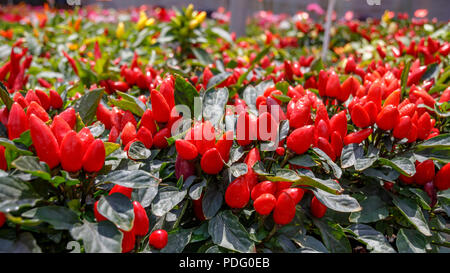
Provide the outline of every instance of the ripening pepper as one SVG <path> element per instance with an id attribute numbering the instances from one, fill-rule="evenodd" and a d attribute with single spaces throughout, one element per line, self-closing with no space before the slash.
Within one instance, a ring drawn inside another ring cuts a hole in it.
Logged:
<path id="1" fill-rule="evenodd" d="M 121 138 L 122 144 L 123 146 L 127 146 L 127 144 L 136 138 L 136 130 L 135 126 L 132 122 L 128 122 L 124 127 L 121 134 Z"/>
<path id="2" fill-rule="evenodd" d="M 8 136 L 10 140 L 12 140 L 16 138 L 19 138 L 22 133 L 29 129 L 28 120 L 28 119 L 23 109 L 19 104 L 15 102 L 12 106 L 9 114 L 7 127 L 8 131 Z"/>
<path id="3" fill-rule="evenodd" d="M 158 249 L 162 249 L 167 245 L 168 239 L 168 235 L 166 231 L 161 229 L 160 230 L 156 230 L 151 233 L 149 237 L 149 245 L 153 247 Z"/>
<path id="4" fill-rule="evenodd" d="M 390 104 L 382 108 L 381 112 L 378 114 L 376 122 L 377 126 L 382 129 L 387 131 L 392 129 L 397 125 L 400 115 L 399 117 L 399 112 L 396 106 Z"/>
<path id="5" fill-rule="evenodd" d="M 142 206 L 138 201 L 133 201 L 134 216 L 134 220 L 133 229 L 135 235 L 140 236 L 144 236 L 148 233 L 149 227 L 149 219 L 145 210 Z"/>
<path id="6" fill-rule="evenodd" d="M 50 128 L 41 120 L 34 114 L 29 118 L 30 135 L 38 157 L 42 161 L 48 164 L 49 168 L 51 169 L 57 166 L 60 162 L 60 151 L 58 143 Z"/>
<path id="7" fill-rule="evenodd" d="M 83 152 L 82 145 L 83 145 L 76 132 L 72 131 L 65 135 L 61 142 L 60 148 L 61 156 L 61 165 L 63 169 L 69 172 L 75 172 L 79 171 L 82 167 Z"/>
<path id="8" fill-rule="evenodd" d="M 182 158 L 186 160 L 192 160 L 196 158 L 198 154 L 198 151 L 196 146 L 187 140 L 179 139 L 175 141 L 175 145 L 178 155 Z"/>
<path id="9" fill-rule="evenodd" d="M 238 177 L 240 178 L 237 178 L 229 184 L 226 190 L 225 195 L 225 200 L 227 204 L 230 208 L 242 208 L 246 206 L 248 202 L 250 197 L 250 193 L 247 182 L 246 181 L 243 177 Z"/>
<path id="10" fill-rule="evenodd" d="M 359 144 L 371 135 L 373 131 L 372 128 L 368 128 L 349 134 L 345 137 L 344 138 L 344 145 L 348 145 L 354 143 L 355 143 Z"/>
<path id="11" fill-rule="evenodd" d="M 154 119 L 158 122 L 164 123 L 168 121 L 170 117 L 170 108 L 166 100 L 162 94 L 158 91 L 154 89 L 151 92 L 151 100 L 153 115 Z"/>
<path id="12" fill-rule="evenodd" d="M 314 196 L 311 201 L 310 207 L 312 215 L 317 218 L 322 218 L 325 214 L 327 210 L 327 207 L 324 205 Z"/>
<path id="13" fill-rule="evenodd" d="M 267 215 L 271 213 L 275 206 L 277 201 L 275 197 L 271 194 L 269 193 L 265 193 L 261 195 L 254 201 L 253 206 L 255 209 L 255 211 L 261 215 Z"/>
<path id="14" fill-rule="evenodd" d="M 201 162 L 200 162 L 202 170 L 206 173 L 209 174 L 218 174 L 222 169 L 224 165 L 224 163 L 221 156 L 220 155 L 219 151 L 215 148 L 213 147 L 205 152 L 202 156 Z"/>
<path id="15" fill-rule="evenodd" d="M 275 223 L 280 225 L 284 225 L 288 224 L 292 221 L 295 216 L 296 209 L 295 208 L 296 205 L 294 201 L 291 197 L 287 192 L 281 192 L 277 198 L 277 199 L 273 214 L 273 218 Z"/>
<path id="16" fill-rule="evenodd" d="M 443 191 L 448 189 L 449 187 L 450 189 L 450 163 L 448 163 L 445 165 L 439 170 L 434 178 L 434 184 L 437 189 Z"/>
<path id="17" fill-rule="evenodd" d="M 261 182 L 256 184 L 251 191 L 251 196 L 252 200 L 256 200 L 260 195 L 268 193 L 275 195 L 277 189 L 276 184 L 275 182 L 269 181 L 263 181 Z"/>
<path id="18" fill-rule="evenodd" d="M 90 145 L 84 154 L 82 162 L 83 168 L 86 172 L 97 172 L 101 170 L 104 164 L 105 158 L 105 148 L 103 142 L 99 139 L 95 139 Z"/>
<path id="19" fill-rule="evenodd" d="M 48 114 L 43 107 L 34 101 L 32 101 L 29 105 L 27 109 L 27 118 L 29 119 L 32 114 L 34 114 L 44 122 L 46 122 L 50 119 Z"/>
<path id="20" fill-rule="evenodd" d="M 127 253 L 133 250 L 135 247 L 136 238 L 133 230 L 127 232 L 127 231 L 120 230 L 123 234 L 122 245 L 122 253 Z"/>
<path id="21" fill-rule="evenodd" d="M 63 139 L 68 133 L 72 131 L 72 130 L 64 119 L 59 116 L 56 116 L 53 121 L 50 127 L 50 128 L 52 131 L 57 140 L 59 145 L 61 144 Z"/>
<path id="22" fill-rule="evenodd" d="M 420 163 L 416 161 L 416 172 L 414 175 L 414 182 L 420 185 L 424 185 L 428 182 L 432 181 L 435 176 L 435 167 L 433 161 L 434 160 L 429 159 Z"/>
<path id="23" fill-rule="evenodd" d="M 296 129 L 288 136 L 287 141 L 287 147 L 293 151 L 297 154 L 302 154 L 306 152 L 314 141 L 314 126 L 310 125 L 309 125 Z"/>

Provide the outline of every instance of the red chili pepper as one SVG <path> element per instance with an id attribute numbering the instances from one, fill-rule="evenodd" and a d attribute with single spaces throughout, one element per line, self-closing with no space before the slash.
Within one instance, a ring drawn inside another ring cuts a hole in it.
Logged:
<path id="1" fill-rule="evenodd" d="M 7 63 L 0 68 L 0 81 L 3 81 L 6 77 L 6 75 L 10 72 L 11 66 L 11 61 L 8 61 Z"/>
<path id="2" fill-rule="evenodd" d="M 249 200 L 250 196 L 249 188 L 247 183 L 243 177 L 241 177 L 236 179 L 232 182 L 230 184 L 227 188 L 225 194 L 225 200 L 228 206 L 232 208 L 242 208 L 246 206 Z"/>
<path id="3" fill-rule="evenodd" d="M 8 136 L 10 140 L 12 140 L 16 138 L 19 138 L 21 134 L 27 130 L 28 130 L 28 120 L 24 110 L 23 109 L 16 101 L 12 106 L 9 114 L 7 127 L 8 131 Z"/>
<path id="4" fill-rule="evenodd" d="M 46 162 L 51 169 L 57 166 L 60 162 L 60 150 L 57 141 L 50 128 L 40 119 L 35 115 L 31 115 L 29 121 L 30 133 L 33 144 L 36 150 L 37 155 L 41 161 Z"/>
<path id="5" fill-rule="evenodd" d="M 78 74 L 78 69 L 76 65 L 76 61 L 64 51 L 62 51 L 63 54 L 67 59 L 69 63 L 72 67 L 72 68 L 77 76 Z"/>
<path id="6" fill-rule="evenodd" d="M 83 144 L 75 131 L 69 131 L 64 137 L 61 142 L 60 148 L 61 156 L 61 165 L 63 169 L 69 172 L 77 172 L 82 168 L 83 150 L 82 148 Z"/>
<path id="7" fill-rule="evenodd" d="M 104 164 L 105 158 L 105 148 L 103 143 L 101 139 L 96 139 L 90 144 L 83 157 L 83 169 L 87 172 L 97 172 L 101 170 Z"/>
<path id="8" fill-rule="evenodd" d="M 362 130 L 346 135 L 348 136 L 344 137 L 344 144 L 347 145 L 354 143 L 360 143 L 372 134 L 373 131 L 372 128 L 367 128 Z"/>

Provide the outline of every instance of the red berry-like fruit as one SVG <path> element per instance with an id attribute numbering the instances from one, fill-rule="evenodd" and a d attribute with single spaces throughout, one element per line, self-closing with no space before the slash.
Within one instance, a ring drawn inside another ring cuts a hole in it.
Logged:
<path id="1" fill-rule="evenodd" d="M 136 240 L 133 230 L 126 232 L 128 231 L 121 231 L 123 233 L 122 246 L 122 253 L 127 253 L 131 251 L 135 248 L 135 244 Z"/>
<path id="2" fill-rule="evenodd" d="M 40 160 L 48 164 L 51 169 L 57 166 L 60 162 L 60 152 L 58 143 L 50 128 L 41 120 L 37 116 L 33 114 L 30 118 L 29 123 L 31 138 L 37 154 Z"/>
<path id="3" fill-rule="evenodd" d="M 225 200 L 228 206 L 232 208 L 242 208 L 246 206 L 249 200 L 250 196 L 248 185 L 246 181 L 243 177 L 240 177 L 231 182 L 227 188 L 225 194 Z"/>
<path id="4" fill-rule="evenodd" d="M 61 142 L 60 148 L 61 158 L 61 165 L 63 169 L 69 172 L 75 172 L 79 171 L 82 167 L 83 151 L 82 147 L 83 145 L 76 132 L 72 131 L 67 133 Z"/>
<path id="5" fill-rule="evenodd" d="M 417 184 L 422 185 L 423 185 L 428 182 L 432 181 L 435 175 L 435 167 L 433 161 L 434 160 L 429 159 L 417 164 L 416 165 L 416 172 L 414 176 L 414 180 Z"/>
<path id="6" fill-rule="evenodd" d="M 136 236 L 145 236 L 147 233 L 149 229 L 149 219 L 145 210 L 139 202 L 135 201 L 133 202 L 134 214 L 135 215 L 134 220 L 133 230 Z"/>
<path id="7" fill-rule="evenodd" d="M 292 221 L 295 216 L 296 209 L 295 207 L 296 205 L 294 201 L 289 194 L 285 192 L 281 192 L 277 199 L 277 201 L 274 209 L 273 216 L 274 222 L 277 224 L 284 225 L 288 224 Z"/>
<path id="8" fill-rule="evenodd" d="M 208 174 L 215 174 L 219 173 L 222 169 L 224 165 L 223 161 L 218 150 L 215 148 L 211 148 L 204 153 L 201 160 L 201 167 L 204 172 Z"/>
<path id="9" fill-rule="evenodd" d="M 156 230 L 151 233 L 149 237 L 149 245 L 153 247 L 159 249 L 163 249 L 167 244 L 168 240 L 168 236 L 167 231 L 159 229 L 161 230 Z"/>
<path id="10" fill-rule="evenodd" d="M 448 163 L 442 167 L 437 173 L 434 179 L 434 184 L 437 189 L 442 191 L 447 189 L 450 188 L 450 163 Z"/>
<path id="11" fill-rule="evenodd" d="M 191 160 L 195 159 L 198 155 L 198 151 L 196 146 L 187 140 L 179 139 L 175 141 L 175 144 L 178 155 L 182 158 L 186 160 Z"/>
<path id="12" fill-rule="evenodd" d="M 158 91 L 154 89 L 151 92 L 151 100 L 153 116 L 156 121 L 164 123 L 168 121 L 170 117 L 170 108 L 166 100 L 162 94 Z"/>
<path id="13" fill-rule="evenodd" d="M 327 207 L 324 205 L 314 196 L 311 201 L 310 207 L 312 215 L 317 218 L 322 218 L 325 214 L 327 210 Z"/>
<path id="14" fill-rule="evenodd" d="M 28 119 L 23 109 L 19 104 L 15 102 L 12 106 L 9 114 L 7 127 L 8 131 L 8 136 L 10 140 L 12 140 L 16 138 L 19 138 L 22 133 L 29 129 L 28 120 Z"/>
<path id="15" fill-rule="evenodd" d="M 253 205 L 254 207 L 256 212 L 262 215 L 267 215 L 271 213 L 275 206 L 277 201 L 275 197 L 271 194 L 270 193 L 266 193 L 261 195 L 254 201 Z"/>
<path id="16" fill-rule="evenodd" d="M 259 183 L 254 186 L 251 192 L 251 196 L 252 200 L 256 200 L 260 195 L 264 194 L 269 193 L 273 195 L 276 193 L 277 187 L 275 182 L 269 181 L 264 181 Z"/>
<path id="17" fill-rule="evenodd" d="M 297 154 L 302 154 L 306 152 L 309 148 L 313 142 L 314 138 L 314 126 L 310 125 L 309 125 L 302 127 L 295 130 L 291 133 L 287 139 L 287 147 L 293 151 Z"/>
<path id="18" fill-rule="evenodd" d="M 104 164 L 105 158 L 105 149 L 102 141 L 103 140 L 97 139 L 91 143 L 83 157 L 83 169 L 87 172 L 97 172 L 101 170 Z"/>

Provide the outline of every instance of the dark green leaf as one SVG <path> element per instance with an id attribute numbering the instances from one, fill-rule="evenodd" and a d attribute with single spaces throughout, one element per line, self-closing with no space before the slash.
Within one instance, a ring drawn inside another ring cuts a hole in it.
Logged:
<path id="1" fill-rule="evenodd" d="M 114 224 L 108 221 L 103 221 L 99 223 L 92 223 L 85 220 L 82 224 L 78 224 L 70 230 L 72 237 L 77 240 L 83 240 L 84 248 L 87 253 L 120 253 L 122 248 L 121 245 L 123 234 L 118 230 Z"/>
<path id="2" fill-rule="evenodd" d="M 152 204 L 152 212 L 157 216 L 163 216 L 172 209 L 183 200 L 187 193 L 187 190 L 179 191 L 176 187 L 167 186 L 169 187 L 164 187 L 160 189 Z"/>
<path id="3" fill-rule="evenodd" d="M 234 251 L 246 253 L 251 252 L 256 252 L 254 243 L 250 239 L 249 234 L 239 221 L 238 217 L 233 214 L 230 210 L 226 210 L 221 212 L 209 221 L 208 231 L 211 236 L 213 242 L 220 246 Z"/>
<path id="4" fill-rule="evenodd" d="M 50 224 L 57 230 L 69 230 L 76 224 L 80 222 L 77 215 L 71 210 L 65 207 L 57 206 L 48 206 L 44 207 L 40 207 L 29 210 L 22 214 L 22 217 L 25 217 L 37 219 L 41 221 L 46 222 Z"/>
<path id="5" fill-rule="evenodd" d="M 99 213 L 112 222 L 120 229 L 125 231 L 129 231 L 133 228 L 134 214 L 133 206 L 129 198 L 123 194 L 119 193 L 113 193 L 113 194 L 101 197 L 98 202 L 97 209 Z"/>

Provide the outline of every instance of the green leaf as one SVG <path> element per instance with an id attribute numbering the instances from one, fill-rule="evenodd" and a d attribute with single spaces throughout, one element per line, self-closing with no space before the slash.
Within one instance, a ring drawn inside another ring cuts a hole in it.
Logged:
<path id="1" fill-rule="evenodd" d="M 19 147 L 12 141 L 8 139 L 4 138 L 0 138 L 0 145 L 12 151 L 17 153 L 19 155 L 33 155 L 33 153 L 31 151 L 23 149 Z"/>
<path id="2" fill-rule="evenodd" d="M 219 213 L 209 221 L 208 227 L 208 231 L 211 236 L 213 242 L 218 245 L 225 248 L 235 251 L 245 253 L 252 252 L 252 253 L 256 252 L 254 243 L 250 240 L 250 236 L 244 227 L 239 221 L 239 218 L 233 214 L 230 210 L 226 210 Z"/>
<path id="3" fill-rule="evenodd" d="M 312 236 L 306 235 L 297 234 L 296 236 L 291 239 L 302 248 L 298 252 L 305 253 L 327 253 L 329 252 L 327 248 L 323 245 L 321 241 L 318 240 Z"/>
<path id="4" fill-rule="evenodd" d="M 332 168 L 334 176 L 338 179 L 342 176 L 342 171 L 340 167 L 335 163 L 334 163 L 328 155 L 320 149 L 316 147 L 315 146 L 312 150 L 319 158 L 322 161 L 324 161 Z"/>
<path id="5" fill-rule="evenodd" d="M 42 251 L 32 234 L 29 232 L 24 232 L 19 234 L 17 238 L 13 241 L 0 238 L 0 253 L 42 253 Z"/>
<path id="6" fill-rule="evenodd" d="M 201 64 L 205 66 L 210 64 L 214 61 L 206 50 L 196 47 L 192 47 L 191 49 L 195 56 Z"/>
<path id="7" fill-rule="evenodd" d="M 85 124 L 91 124 L 96 114 L 97 107 L 103 94 L 103 89 L 97 89 L 89 91 L 76 101 L 74 106 L 75 110 L 80 116 Z"/>
<path id="8" fill-rule="evenodd" d="M 356 239 L 361 242 L 367 245 L 367 249 L 373 253 L 396 253 L 396 252 L 389 243 L 386 239 L 383 234 L 378 231 L 367 225 L 361 224 L 354 224 L 348 228 L 357 236 Z"/>
<path id="9" fill-rule="evenodd" d="M 113 194 L 101 197 L 98 202 L 97 209 L 99 213 L 112 222 L 120 229 L 125 231 L 129 231 L 133 228 L 134 214 L 133 205 L 128 197 L 120 193 L 113 193 Z"/>
<path id="10" fill-rule="evenodd" d="M 9 93 L 7 89 L 1 81 L 0 84 L 0 97 L 3 102 L 9 111 L 11 109 L 12 105 L 14 102 L 11 98 Z"/>
<path id="11" fill-rule="evenodd" d="M 127 153 L 129 158 L 133 160 L 143 160 L 148 159 L 151 155 L 151 151 L 145 147 L 145 146 L 142 142 L 138 141 L 136 141 L 131 144 Z"/>
<path id="12" fill-rule="evenodd" d="M 76 240 L 83 240 L 84 248 L 87 253 L 121 253 L 122 248 L 121 246 L 123 235 L 116 227 L 114 224 L 108 221 L 103 221 L 99 223 L 92 223 L 85 220 L 84 219 L 83 224 L 76 224 L 70 231 L 72 237 Z"/>
<path id="13" fill-rule="evenodd" d="M 219 37 L 223 39 L 229 43 L 231 44 L 235 44 L 234 43 L 230 33 L 222 28 L 218 27 L 213 27 L 209 29 L 211 30 L 210 31 L 217 35 Z"/>
<path id="14" fill-rule="evenodd" d="M 344 147 L 341 154 L 341 166 L 343 169 L 351 167 L 356 163 L 357 158 L 361 158 L 363 155 L 364 151 L 361 145 L 354 143 L 349 145 L 344 146 Z"/>
<path id="15" fill-rule="evenodd" d="M 14 178 L 7 176 L 2 176 L 0 179 L 0 212 L 12 212 L 16 211 L 25 206 L 34 206 L 38 201 L 42 199 L 41 197 L 37 195 L 29 183 L 24 181 L 16 180 Z"/>
<path id="16" fill-rule="evenodd" d="M 213 76 L 208 82 L 208 84 L 206 88 L 207 91 L 213 88 L 214 88 L 222 83 L 227 79 L 234 73 L 231 72 L 223 72 Z"/>
<path id="17" fill-rule="evenodd" d="M 422 76 L 420 81 L 424 81 L 428 80 L 432 78 L 436 78 L 439 73 L 439 64 L 437 63 L 433 63 L 427 66 L 427 70 L 425 72 Z"/>
<path id="18" fill-rule="evenodd" d="M 394 196 L 393 202 L 395 205 L 411 224 L 417 228 L 420 232 L 426 236 L 430 236 L 432 235 L 429 228 L 421 209 L 418 204 L 413 201 L 409 199 L 405 199 Z"/>
<path id="19" fill-rule="evenodd" d="M 440 147 L 442 148 L 436 147 L 429 147 L 431 148 L 427 148 L 414 151 L 414 155 L 417 157 L 423 157 L 429 159 L 435 160 L 445 164 L 450 163 L 450 147 Z"/>
<path id="20" fill-rule="evenodd" d="M 115 151 L 120 148 L 120 144 L 116 143 L 108 142 L 103 142 L 104 144 L 105 150 L 105 154 L 106 158 L 108 156 Z"/>
<path id="21" fill-rule="evenodd" d="M 227 104 L 228 100 L 229 93 L 227 88 L 222 88 L 218 89 L 211 89 L 206 92 L 203 98 L 203 118 L 210 121 L 213 126 L 217 127 L 225 114 L 225 105 Z"/>
<path id="22" fill-rule="evenodd" d="M 129 95 L 129 94 L 118 91 L 116 91 L 118 95 L 122 98 L 122 100 L 118 100 L 112 99 L 109 101 L 113 104 L 126 111 L 129 111 L 136 115 L 140 117 L 145 113 L 146 107 L 140 100 L 133 96 Z"/>
<path id="23" fill-rule="evenodd" d="M 329 193 L 319 189 L 311 189 L 319 201 L 327 207 L 333 210 L 341 212 L 357 212 L 362 209 L 356 199 L 350 196 L 345 194 L 337 195 Z"/>
<path id="24" fill-rule="evenodd" d="M 426 253 L 426 246 L 427 244 L 426 237 L 424 236 L 419 232 L 415 230 L 405 229 L 400 229 L 398 233 L 397 234 L 396 245 L 399 252 L 400 253 Z"/>
<path id="25" fill-rule="evenodd" d="M 187 246 L 190 241 L 192 234 L 193 230 L 191 229 L 181 229 L 177 231 L 169 233 L 168 236 L 168 240 L 167 245 L 159 252 L 164 253 L 181 253 L 186 246 Z"/>
<path id="26" fill-rule="evenodd" d="M 140 188 L 157 187 L 160 181 L 160 180 L 149 173 L 142 170 L 135 170 L 131 171 L 127 170 L 116 170 L 118 171 L 113 171 L 101 179 L 102 182 L 110 182 L 125 187 L 137 189 Z"/>
<path id="27" fill-rule="evenodd" d="M 334 194 L 339 194 L 343 192 L 342 187 L 335 181 L 331 179 L 324 180 L 317 178 L 299 174 L 294 171 L 287 169 L 282 169 L 276 170 L 276 173 L 274 175 L 266 173 L 261 167 L 262 164 L 256 163 L 253 167 L 254 171 L 265 180 L 276 182 L 282 181 L 293 182 L 293 185 L 309 186 L 320 189 L 327 192 Z"/>
<path id="28" fill-rule="evenodd" d="M 206 219 L 210 219 L 215 216 L 221 207 L 223 203 L 224 193 L 225 193 L 223 189 L 219 183 L 214 183 L 214 181 L 209 183 L 208 183 L 206 187 L 204 196 L 202 200 L 202 207 L 204 215 Z"/>
<path id="29" fill-rule="evenodd" d="M 207 183 L 206 179 L 204 179 L 199 183 L 197 183 L 193 185 L 189 188 L 189 197 L 194 200 L 199 200 L 203 191 L 204 188 L 206 187 Z"/>
<path id="30" fill-rule="evenodd" d="M 247 71 L 240 76 L 236 84 L 237 87 L 241 87 L 241 86 L 243 82 L 247 77 L 248 74 L 253 70 L 255 66 L 263 57 L 267 55 L 271 48 L 270 46 L 266 46 L 253 60 L 251 65 L 247 70 Z"/>
<path id="31" fill-rule="evenodd" d="M 231 173 L 234 177 L 238 177 L 242 176 L 246 174 L 248 170 L 248 168 L 247 164 L 243 163 L 235 163 L 230 167 L 230 171 Z"/>
<path id="32" fill-rule="evenodd" d="M 16 168 L 27 173 L 29 173 L 33 175 L 34 176 L 41 178 L 45 180 L 50 181 L 52 177 L 50 173 L 49 174 L 50 171 L 48 167 L 44 162 L 40 162 L 39 158 L 34 156 L 22 156 L 12 162 L 12 165 Z"/>
<path id="33" fill-rule="evenodd" d="M 339 224 L 335 223 L 329 222 L 324 219 L 318 220 L 320 219 L 313 218 L 314 225 L 319 228 L 323 243 L 324 243 L 328 250 L 334 253 L 351 253 L 351 246 L 349 241 L 347 238 L 343 229 Z"/>
<path id="34" fill-rule="evenodd" d="M 390 160 L 385 158 L 379 158 L 378 161 L 382 164 L 387 165 L 393 168 L 397 171 L 404 175 L 409 176 L 413 176 L 415 173 L 415 164 L 408 158 L 398 156 Z"/>
<path id="35" fill-rule="evenodd" d="M 418 150 L 426 148 L 434 147 L 435 148 L 446 148 L 450 147 L 450 134 L 441 134 L 439 135 L 429 139 L 418 145 L 417 145 L 416 149 Z"/>
<path id="36" fill-rule="evenodd" d="M 404 98 L 406 94 L 406 90 L 407 82 L 411 65 L 412 61 L 413 60 L 408 60 L 410 61 L 407 61 L 404 68 L 403 69 L 401 76 L 401 90 L 402 98 Z"/>
<path id="37" fill-rule="evenodd" d="M 170 186 L 160 188 L 159 192 L 153 201 L 152 206 L 152 212 L 157 216 L 162 216 L 171 210 L 178 204 L 183 200 L 187 193 L 187 190 L 178 191 L 178 188 Z"/>
<path id="38" fill-rule="evenodd" d="M 191 112 L 191 117 L 194 113 L 194 98 L 199 96 L 199 94 L 195 88 L 194 86 L 193 86 L 181 76 L 177 74 L 175 74 L 175 88 L 174 92 L 175 102 L 178 105 L 184 105 L 188 106 Z"/>
<path id="39" fill-rule="evenodd" d="M 53 226 L 54 229 L 59 230 L 69 230 L 76 224 L 80 222 L 76 213 L 68 208 L 59 206 L 48 206 L 44 207 L 40 207 L 29 210 L 22 214 L 22 217 L 25 217 L 37 219 L 41 221 L 46 222 Z"/>
<path id="40" fill-rule="evenodd" d="M 362 211 L 356 212 L 352 212 L 349 217 L 349 221 L 353 223 L 370 223 L 378 221 L 384 219 L 389 216 L 388 206 L 382 201 L 378 195 L 370 195 L 360 202 L 361 208 L 362 206 Z"/>
<path id="41" fill-rule="evenodd" d="M 277 82 L 275 86 L 277 90 L 279 90 L 285 95 L 287 94 L 289 86 L 289 83 L 286 81 L 279 81 L 281 82 Z"/>
<path id="42" fill-rule="evenodd" d="M 324 66 L 321 58 L 318 58 L 314 60 L 311 65 L 311 71 L 314 71 L 319 72 L 324 69 Z"/>

